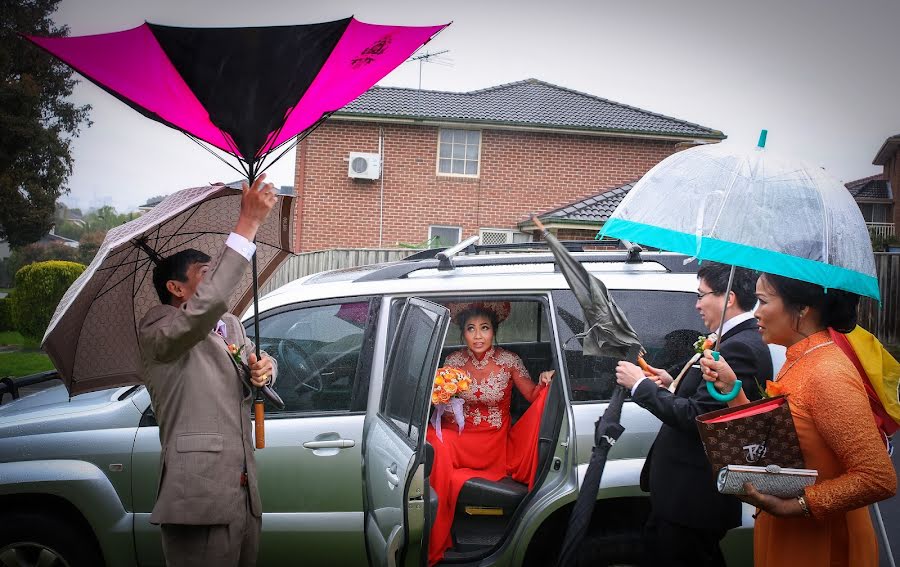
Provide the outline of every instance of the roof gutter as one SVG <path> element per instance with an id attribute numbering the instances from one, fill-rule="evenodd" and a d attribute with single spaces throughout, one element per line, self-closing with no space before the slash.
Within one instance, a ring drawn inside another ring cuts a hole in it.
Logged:
<path id="1" fill-rule="evenodd" d="M 900 136 L 894 136 L 886 139 L 873 160 L 873 165 L 885 165 L 892 156 L 894 152 L 900 144 Z"/>
<path id="2" fill-rule="evenodd" d="M 728 137 L 717 130 L 706 136 L 669 133 L 649 133 L 645 131 L 600 129 L 592 128 L 565 128 L 554 126 L 524 125 L 520 123 L 497 121 L 481 121 L 387 116 L 375 114 L 348 113 L 335 113 L 329 120 L 336 120 L 360 122 L 373 122 L 408 125 L 443 127 L 468 127 L 476 129 L 488 128 L 502 130 L 589 136 L 635 138 L 704 144 L 712 142 L 718 142 Z"/>
<path id="3" fill-rule="evenodd" d="M 603 222 L 574 220 L 556 219 L 548 220 L 539 217 L 543 225 L 548 229 L 567 229 L 590 230 L 600 230 L 604 224 Z M 527 220 L 516 224 L 520 231 L 536 230 L 537 228 L 532 220 Z"/>

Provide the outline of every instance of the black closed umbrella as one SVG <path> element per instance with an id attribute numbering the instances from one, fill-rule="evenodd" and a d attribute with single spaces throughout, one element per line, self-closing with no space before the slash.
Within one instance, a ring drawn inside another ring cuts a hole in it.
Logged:
<path id="1" fill-rule="evenodd" d="M 611 297 L 604 283 L 587 272 L 583 265 L 547 230 L 537 218 L 533 217 L 535 223 L 542 232 L 564 276 L 583 310 L 587 327 L 584 333 L 583 353 L 588 356 L 608 356 L 635 362 L 643 349 L 635 331 L 621 310 Z M 574 564 L 578 549 L 588 529 L 609 451 L 624 431 L 624 427 L 619 423 L 626 392 L 624 388 L 616 385 L 605 412 L 595 423 L 594 447 L 570 519 L 557 563 L 560 567 Z"/>

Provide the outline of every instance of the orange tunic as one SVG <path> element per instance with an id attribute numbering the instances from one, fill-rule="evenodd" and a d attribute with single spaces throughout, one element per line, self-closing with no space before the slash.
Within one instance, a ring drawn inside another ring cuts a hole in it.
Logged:
<path id="1" fill-rule="evenodd" d="M 779 390 L 787 395 L 806 467 L 818 470 L 817 482 L 805 490 L 805 497 L 812 517 L 777 518 L 763 512 L 759 513 L 754 532 L 754 549 L 755 565 L 768 567 L 827 566 L 878 566 L 878 548 L 867 505 L 891 497 L 896 490 L 896 474 L 877 430 L 860 377 L 853 365 L 832 341 L 827 331 L 821 331 L 788 348 L 785 363 L 777 378 Z"/>

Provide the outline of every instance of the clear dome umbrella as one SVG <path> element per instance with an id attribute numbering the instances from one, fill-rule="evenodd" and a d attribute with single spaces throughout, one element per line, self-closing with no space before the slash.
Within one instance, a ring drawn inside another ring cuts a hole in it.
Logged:
<path id="1" fill-rule="evenodd" d="M 743 150 L 733 144 L 719 144 L 694 147 L 669 156 L 641 178 L 618 206 L 602 229 L 601 234 L 695 257 L 780 275 L 820 285 L 827 289 L 840 289 L 880 300 L 873 253 L 867 227 L 858 206 L 844 186 L 819 167 L 765 150 L 765 129 L 756 148 Z M 729 401 L 737 395 L 741 386 L 737 380 L 732 392 L 722 395 L 707 381 L 709 394 L 719 401 Z M 713 351 L 717 351 L 724 321 L 724 312 Z M 732 268 L 726 292 L 730 292 L 734 272 Z"/>
<path id="2" fill-rule="evenodd" d="M 626 196 L 603 227 L 601 234 L 696 257 L 771 273 L 880 299 L 872 249 L 868 231 L 858 205 L 843 185 L 819 167 L 764 150 L 764 134 L 757 148 L 741 149 L 729 143 L 699 146 L 671 155 L 648 172 Z"/>

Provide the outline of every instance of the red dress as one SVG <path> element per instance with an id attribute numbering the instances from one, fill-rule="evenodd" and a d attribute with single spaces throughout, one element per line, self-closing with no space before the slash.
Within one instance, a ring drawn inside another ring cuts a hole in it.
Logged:
<path id="1" fill-rule="evenodd" d="M 429 424 L 426 438 L 434 448 L 434 461 L 429 482 L 439 501 L 437 512 L 430 532 L 428 564 L 432 565 L 441 560 L 445 551 L 452 546 L 451 529 L 458 493 L 466 481 L 474 477 L 497 481 L 508 475 L 532 488 L 537 467 L 537 449 L 539 429 L 547 388 L 540 386 L 529 408 L 514 426 L 510 427 L 510 412 L 511 392 L 516 378 L 531 379 L 520 358 L 514 353 L 498 347 L 488 351 L 480 362 L 468 349 L 458 350 L 447 357 L 445 364 L 468 372 L 473 381 L 469 390 L 458 394 L 464 401 L 465 426 L 461 434 L 450 411 L 443 414 L 441 442 L 433 427 Z"/>

